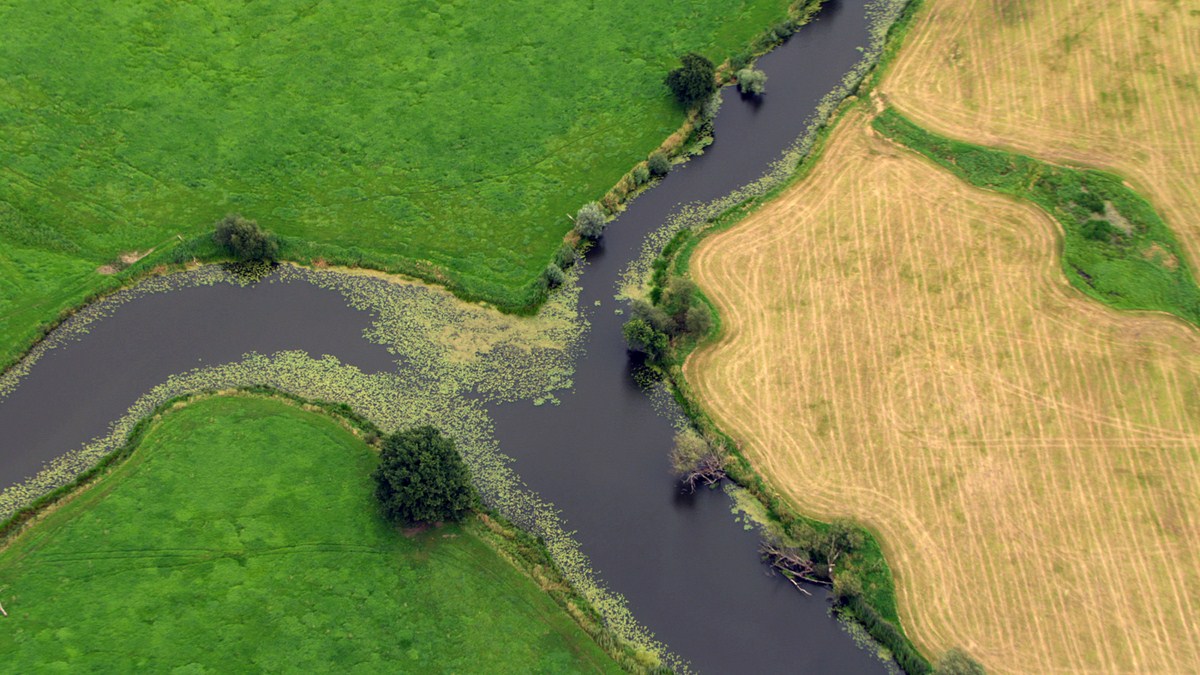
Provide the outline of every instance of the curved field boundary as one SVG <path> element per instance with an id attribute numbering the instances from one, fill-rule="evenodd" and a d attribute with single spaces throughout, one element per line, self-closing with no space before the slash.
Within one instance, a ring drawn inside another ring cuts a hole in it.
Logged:
<path id="1" fill-rule="evenodd" d="M 1024 156 L 940 137 L 916 126 L 890 107 L 873 119 L 872 128 L 920 153 L 974 186 L 1029 200 L 1039 206 L 1058 221 L 1064 229 L 1063 269 L 1072 285 L 1093 298 L 1117 308 L 1167 312 L 1200 326 L 1200 291 L 1174 237 L 1150 204 L 1114 175 L 1104 172 L 1053 165 Z"/>
<path id="2" fill-rule="evenodd" d="M 997 2 L 993 0 L 929 0 L 917 18 L 910 39 L 882 85 L 890 103 L 921 126 L 942 135 L 1008 149 L 1055 162 L 1109 169 L 1124 177 L 1153 204 L 1177 236 L 1192 267 L 1200 262 L 1200 204 L 1195 187 L 1200 184 L 1200 8 L 1193 2 L 1138 0 L 1098 3 L 1085 0 L 1045 0 L 1038 2 Z"/>
<path id="3" fill-rule="evenodd" d="M 1200 391 L 1200 334 L 1166 317 L 1118 314 L 1068 287 L 1059 269 L 1060 229 L 1041 209 L 967 186 L 951 175 L 876 136 L 862 107 L 849 112 L 809 177 L 738 225 L 701 242 L 689 268 L 723 316 L 723 336 L 695 353 L 684 368 L 698 398 L 753 462 L 802 510 L 822 518 L 852 517 L 878 532 L 896 579 L 900 615 L 909 634 L 929 656 L 960 645 L 995 672 L 1190 672 L 1200 668 L 1196 598 L 1200 598 Z"/>

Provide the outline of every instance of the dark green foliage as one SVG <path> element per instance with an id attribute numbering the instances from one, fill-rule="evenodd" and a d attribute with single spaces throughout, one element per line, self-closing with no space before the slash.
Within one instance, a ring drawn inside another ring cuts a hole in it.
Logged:
<path id="1" fill-rule="evenodd" d="M 555 264 L 548 264 L 543 273 L 543 278 L 544 282 L 548 288 L 555 288 L 561 285 L 565 280 L 565 274 L 561 268 Z"/>
<path id="2" fill-rule="evenodd" d="M 595 202 L 591 202 L 581 207 L 576 216 L 574 229 L 579 236 L 594 241 L 599 239 L 603 234 L 606 223 L 606 217 L 600 205 Z"/>
<path id="3" fill-rule="evenodd" d="M 661 177 L 667 175 L 671 169 L 671 162 L 667 155 L 661 151 L 655 151 L 649 157 L 647 161 L 647 166 L 652 176 L 657 177 Z"/>
<path id="4" fill-rule="evenodd" d="M 962 649 L 956 647 L 949 650 L 938 659 L 933 670 L 933 675 L 986 675 L 985 669 Z"/>
<path id="5" fill-rule="evenodd" d="M 274 236 L 259 226 L 256 221 L 246 219 L 236 214 L 231 214 L 216 223 L 212 240 L 240 262 L 259 261 L 271 262 L 278 258 L 279 245 Z"/>
<path id="6" fill-rule="evenodd" d="M 559 248 L 555 255 L 554 264 L 563 270 L 569 269 L 575 264 L 577 257 L 576 250 L 571 245 L 564 243 Z"/>
<path id="7" fill-rule="evenodd" d="M 665 352 L 668 343 L 667 336 L 663 333 L 654 329 L 648 322 L 641 318 L 636 317 L 625 323 L 623 330 L 623 335 L 630 350 L 644 354 L 652 361 L 659 359 Z"/>
<path id="8" fill-rule="evenodd" d="M 839 611 L 863 625 L 871 636 L 890 651 L 895 661 L 907 675 L 928 675 L 933 672 L 929 663 L 915 648 L 896 624 L 883 618 L 862 596 L 846 596 L 839 606 Z"/>
<path id="9" fill-rule="evenodd" d="M 778 40 L 783 40 L 795 33 L 796 29 L 795 24 L 789 21 L 783 21 L 772 27 L 771 32 L 774 37 Z"/>
<path id="10" fill-rule="evenodd" d="M 712 62 L 703 56 L 695 53 L 688 53 L 681 58 L 682 66 L 670 72 L 665 81 L 679 103 L 685 108 L 690 109 L 706 101 L 717 89 L 715 78 L 715 67 Z"/>
<path id="11" fill-rule="evenodd" d="M 733 72 L 737 72 L 749 66 L 752 62 L 754 57 L 752 53 L 748 52 L 741 52 L 730 57 L 730 67 Z"/>
<path id="12" fill-rule="evenodd" d="M 373 474 L 376 485 L 375 493 L 387 517 L 393 521 L 409 525 L 447 521 L 459 521 L 477 505 L 477 497 L 467 469 L 453 442 L 430 425 L 397 432 L 385 438 L 380 456 L 380 464 Z"/>
<path id="13" fill-rule="evenodd" d="M 1172 233 L 1148 202 L 1124 184 L 1118 176 L 1099 171 L 1072 168 L 1050 164 L 1020 155 L 947 139 L 925 131 L 890 108 L 876 118 L 873 124 L 878 131 L 926 156 L 972 185 L 1031 201 L 1053 216 L 1064 230 L 1062 265 L 1071 284 L 1087 295 L 1118 308 L 1165 311 L 1200 325 L 1200 291 Z"/>

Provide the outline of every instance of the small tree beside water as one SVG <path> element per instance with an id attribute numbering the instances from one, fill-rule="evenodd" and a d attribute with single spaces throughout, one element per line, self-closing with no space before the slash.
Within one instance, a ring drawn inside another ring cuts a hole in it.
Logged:
<path id="1" fill-rule="evenodd" d="M 666 78 L 666 83 L 679 103 L 685 108 L 690 109 L 707 100 L 717 89 L 715 78 L 715 66 L 710 60 L 701 55 L 694 53 L 688 53 L 681 58 L 682 66 L 671 71 Z"/>
<path id="2" fill-rule="evenodd" d="M 212 240 L 240 262 L 261 261 L 272 262 L 277 259 L 279 251 L 278 241 L 272 234 L 258 225 L 256 221 L 245 218 L 237 214 L 231 214 L 216 223 Z"/>
<path id="3" fill-rule="evenodd" d="M 591 202 L 581 207 L 574 220 L 575 224 L 574 229 L 579 236 L 594 241 L 599 240 L 602 235 L 606 225 L 606 218 L 602 209 L 598 203 Z"/>
<path id="4" fill-rule="evenodd" d="M 376 496 L 386 516 L 392 521 L 408 525 L 460 520 L 478 505 L 478 497 L 470 481 L 469 472 L 453 442 L 432 426 L 423 426 L 394 433 L 384 439 L 379 465 L 373 474 Z"/>
<path id="5" fill-rule="evenodd" d="M 739 88 L 742 93 L 756 96 L 764 93 L 767 76 L 763 71 L 752 68 L 745 68 L 738 71 L 736 75 Z"/>

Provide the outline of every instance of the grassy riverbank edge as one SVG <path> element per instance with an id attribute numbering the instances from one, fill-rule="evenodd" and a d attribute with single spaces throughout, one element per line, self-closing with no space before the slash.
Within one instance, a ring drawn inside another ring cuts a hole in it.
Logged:
<path id="1" fill-rule="evenodd" d="M 197 402 L 216 397 L 239 397 L 269 400 L 319 414 L 335 422 L 359 438 L 374 451 L 378 451 L 383 433 L 376 425 L 344 404 L 305 399 L 270 387 L 257 386 L 235 389 L 211 390 L 175 397 L 163 403 L 136 424 L 123 445 L 70 483 L 46 494 L 0 523 L 0 552 L 4 551 L 25 533 L 31 531 L 47 516 L 95 486 L 135 453 L 145 437 L 163 417 Z M 633 673 L 667 673 L 672 671 L 661 666 L 654 657 L 633 647 L 604 625 L 601 615 L 566 579 L 544 543 L 493 510 L 485 507 L 463 523 L 463 527 L 533 582 L 569 615 L 588 636 L 625 671 Z"/>
<path id="2" fill-rule="evenodd" d="M 307 241 L 296 237 L 279 236 L 281 261 L 320 268 L 327 266 L 365 269 L 444 287 L 464 302 L 484 304 L 504 313 L 526 316 L 537 314 L 550 292 L 541 276 L 517 291 L 476 278 L 467 283 L 462 276 L 430 262 L 388 253 Z M 229 255 L 212 241 L 210 232 L 206 232 L 187 239 L 169 240 L 151 248 L 149 253 L 129 264 L 116 265 L 114 274 L 96 274 L 88 286 L 65 296 L 42 314 L 44 318 L 14 342 L 0 346 L 0 375 L 7 373 L 56 328 L 85 307 L 116 292 L 126 289 L 147 278 L 179 271 L 198 265 L 233 262 Z M 793 32 L 813 19 L 827 0 L 794 0 L 784 6 L 785 20 L 764 29 L 745 46 L 741 53 L 751 57 L 758 57 L 776 48 Z M 705 124 L 699 108 L 686 112 L 680 126 L 661 143 L 655 152 L 663 152 L 677 162 L 702 152 L 707 143 L 703 137 L 711 132 L 711 125 Z M 643 160 L 630 167 L 599 200 L 610 217 L 617 215 L 637 196 L 658 183 L 657 178 L 639 185 L 634 174 L 647 163 Z M 717 74 L 721 87 L 730 85 L 733 75 L 728 59 L 719 65 Z M 583 253 L 589 244 L 567 230 L 562 241 Z"/>
<path id="3" fill-rule="evenodd" d="M 850 110 L 860 105 L 867 105 L 871 91 L 876 87 L 902 44 L 925 0 L 909 0 L 898 19 L 889 27 L 879 59 L 849 96 L 841 102 L 817 131 L 810 152 L 800 162 L 790 176 L 762 194 L 731 205 L 699 227 L 682 229 L 671 238 L 654 261 L 650 287 L 662 291 L 673 277 L 687 278 L 691 254 L 703 238 L 731 227 L 808 175 L 822 157 L 831 133 Z M 712 302 L 698 289 L 698 295 L 714 317 L 711 329 L 700 338 L 683 340 L 672 346 L 660 365 L 654 367 L 665 379 L 675 400 L 693 425 L 708 437 L 718 439 L 731 461 L 727 466 L 728 477 L 756 499 L 765 513 L 764 528 L 786 530 L 789 524 L 804 524 L 822 532 L 831 525 L 803 515 L 803 508 L 779 492 L 751 463 L 739 449 L 736 442 L 721 430 L 700 404 L 683 374 L 683 366 L 691 353 L 704 344 L 718 340 L 725 330 Z M 871 637 L 890 651 L 897 664 L 910 675 L 921 675 L 932 672 L 932 666 L 904 631 L 897 607 L 893 574 L 886 560 L 886 549 L 870 529 L 860 526 L 865 544 L 844 559 L 843 570 L 871 570 L 860 578 L 863 594 L 837 608 L 840 615 L 862 626 Z"/>

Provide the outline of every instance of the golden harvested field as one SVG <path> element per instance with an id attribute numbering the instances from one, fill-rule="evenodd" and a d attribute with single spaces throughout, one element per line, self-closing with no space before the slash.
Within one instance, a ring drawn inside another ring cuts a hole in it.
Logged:
<path id="1" fill-rule="evenodd" d="M 774 484 L 806 512 L 822 518 L 849 516 L 878 532 L 896 576 L 899 608 L 907 632 L 932 657 L 960 645 L 993 672 L 1197 672 L 1200 659 L 1200 332 L 1166 316 L 1119 314 L 1069 288 L 1057 260 L 1058 224 L 1036 208 L 970 187 L 915 155 L 872 134 L 862 104 L 844 118 L 812 174 L 733 228 L 705 240 L 692 257 L 692 274 L 721 311 L 725 336 L 694 354 L 684 369 L 702 404 Z"/>
<path id="2" fill-rule="evenodd" d="M 896 108 L 929 130 L 976 143 L 1014 149 L 1036 157 L 1110 169 L 1120 174 L 1153 203 L 1180 239 L 1194 267 L 1200 266 L 1200 0 L 1034 0 L 931 0 L 926 3 L 882 88 Z"/>

